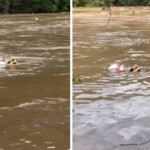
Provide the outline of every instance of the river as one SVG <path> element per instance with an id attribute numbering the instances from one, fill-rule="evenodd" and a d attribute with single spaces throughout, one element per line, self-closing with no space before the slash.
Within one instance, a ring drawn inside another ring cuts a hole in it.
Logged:
<path id="1" fill-rule="evenodd" d="M 65 150 L 69 149 L 70 133 L 70 118 L 69 113 L 70 109 L 69 86 L 70 71 L 69 69 L 70 61 L 69 42 L 70 44 L 69 35 L 70 30 L 69 19 L 69 13 L 60 13 L 56 14 L 34 14 L 12 15 L 0 15 L 0 57 L 11 58 L 15 58 L 18 62 L 18 64 L 14 66 L 4 68 L 0 68 L 0 149 L 5 150 L 43 150 L 50 149 Z"/>
<path id="2" fill-rule="evenodd" d="M 117 8 L 111 8 L 111 17 L 109 10 L 101 10 L 101 8 L 74 8 L 73 19 L 73 37 L 74 41 L 73 44 L 73 73 L 74 79 L 80 75 L 81 83 L 73 85 L 73 105 L 74 109 L 73 120 L 73 143 L 74 150 L 82 149 L 83 150 L 135 150 L 142 150 L 147 149 L 150 145 L 150 130 L 149 126 L 150 118 L 150 70 L 149 63 L 150 55 L 149 51 L 150 39 L 150 11 L 149 7 L 145 8 L 141 7 L 134 8 L 130 7 L 123 8 L 122 6 Z M 129 67 L 130 67 L 137 63 L 140 67 L 142 71 L 138 74 L 134 74 L 128 72 L 116 73 L 108 71 L 109 66 L 115 63 Z"/>

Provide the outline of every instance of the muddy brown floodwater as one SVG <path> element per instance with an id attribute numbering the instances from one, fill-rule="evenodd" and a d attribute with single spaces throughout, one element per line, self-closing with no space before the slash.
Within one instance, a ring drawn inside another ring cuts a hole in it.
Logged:
<path id="1" fill-rule="evenodd" d="M 108 22 L 109 16 L 109 10 L 103 10 L 102 12 L 100 8 L 75 8 L 73 15 L 73 36 L 74 34 L 73 51 L 73 77 L 81 76 L 82 84 L 74 84 L 73 89 L 74 114 L 73 117 L 73 143 L 74 150 L 82 149 L 83 150 L 144 150 L 149 149 L 150 143 L 150 74 L 150 7 L 125 8 L 111 8 L 112 13 L 109 24 Z M 141 71 L 139 74 L 125 73 L 114 73 L 109 71 L 108 67 L 114 63 L 122 64 L 126 66 L 130 66 L 137 64 L 141 67 Z"/>
<path id="2" fill-rule="evenodd" d="M 56 14 L 42 14 L 34 15 L 36 14 L 20 15 L 0 15 L 0 57 L 6 57 L 16 58 L 18 62 L 16 66 L 0 68 L 0 150 L 43 150 L 50 149 L 65 150 L 69 149 L 69 129 L 70 125 L 69 120 L 70 120 L 69 111 L 70 102 L 69 97 L 69 73 L 70 75 L 69 66 L 70 62 L 69 53 L 69 13 Z"/>

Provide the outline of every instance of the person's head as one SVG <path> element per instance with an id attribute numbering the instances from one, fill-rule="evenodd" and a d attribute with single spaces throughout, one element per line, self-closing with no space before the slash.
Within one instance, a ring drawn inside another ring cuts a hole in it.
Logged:
<path id="1" fill-rule="evenodd" d="M 138 65 L 133 65 L 135 66 L 131 67 L 129 71 L 132 72 L 137 73 L 135 72 L 140 72 L 140 69 Z"/>
<path id="2" fill-rule="evenodd" d="M 8 63 L 10 65 L 19 63 L 17 61 L 17 60 L 12 58 Z"/>

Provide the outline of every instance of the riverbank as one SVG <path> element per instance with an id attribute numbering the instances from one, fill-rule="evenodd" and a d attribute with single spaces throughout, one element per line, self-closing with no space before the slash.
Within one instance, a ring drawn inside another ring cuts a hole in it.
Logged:
<path id="1" fill-rule="evenodd" d="M 125 14 L 128 15 L 135 15 L 139 14 L 144 15 L 148 15 L 150 12 L 150 7 L 112 7 L 110 8 L 111 10 L 112 15 L 116 15 L 114 14 L 121 15 Z M 81 14 L 98 14 L 96 13 L 104 14 L 108 13 L 109 8 L 97 7 L 75 7 L 77 8 L 73 8 L 73 14 L 76 15 L 80 13 Z"/>

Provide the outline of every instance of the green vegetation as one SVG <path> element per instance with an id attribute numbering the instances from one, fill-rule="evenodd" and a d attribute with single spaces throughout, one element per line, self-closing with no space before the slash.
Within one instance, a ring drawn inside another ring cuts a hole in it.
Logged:
<path id="1" fill-rule="evenodd" d="M 8 13 L 39 13 L 47 13 L 58 12 L 69 11 L 70 9 L 70 0 L 0 0 L 0 11 L 1 15 L 3 13 L 7 14 Z"/>
<path id="2" fill-rule="evenodd" d="M 82 80 L 80 76 L 77 76 L 73 78 L 73 84 L 81 84 L 82 82 Z"/>
<path id="3" fill-rule="evenodd" d="M 108 6 L 150 6 L 150 0 L 73 0 L 73 6 L 76 7 L 96 7 L 103 6 L 101 7 Z"/>

